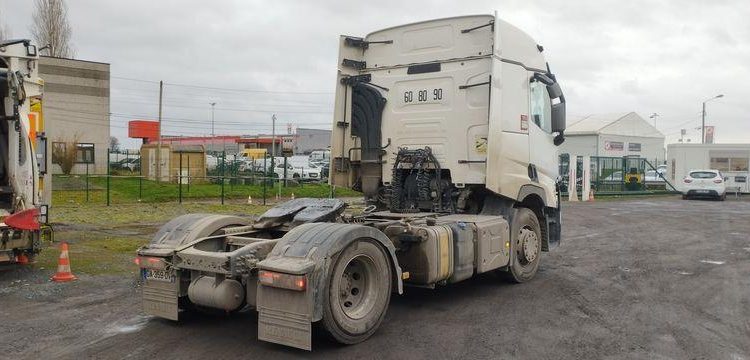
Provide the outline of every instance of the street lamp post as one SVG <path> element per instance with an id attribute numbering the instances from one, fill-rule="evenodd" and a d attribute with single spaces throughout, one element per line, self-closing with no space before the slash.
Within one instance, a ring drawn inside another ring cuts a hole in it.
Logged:
<path id="1" fill-rule="evenodd" d="M 272 154 L 272 158 L 276 156 L 276 144 L 275 127 L 275 123 L 277 118 L 275 113 L 272 116 L 272 146 L 271 150 Z"/>
<path id="2" fill-rule="evenodd" d="M 652 115 L 650 115 L 650 118 L 653 119 L 654 123 L 654 127 L 656 128 L 656 121 L 657 117 L 661 116 L 657 113 L 652 113 Z"/>
<path id="3" fill-rule="evenodd" d="M 715 96 L 704 101 L 703 100 L 702 107 L 702 124 L 701 128 L 702 140 L 701 144 L 705 144 L 705 130 L 706 104 L 707 102 L 716 99 L 721 98 L 725 95 L 721 94 L 720 94 Z"/>

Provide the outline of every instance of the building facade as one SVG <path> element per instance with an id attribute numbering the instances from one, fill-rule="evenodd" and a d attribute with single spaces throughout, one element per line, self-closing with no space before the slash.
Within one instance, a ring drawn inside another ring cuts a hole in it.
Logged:
<path id="1" fill-rule="evenodd" d="M 750 144 L 695 144 L 679 143 L 667 145 L 667 180 L 673 183 L 678 190 L 682 190 L 683 180 L 690 171 L 710 169 L 719 170 L 724 175 L 727 187 L 735 188 L 744 193 L 750 192 L 750 187 L 748 181 L 750 177 Z"/>
<path id="2" fill-rule="evenodd" d="M 297 128 L 295 137 L 294 152 L 295 154 L 304 155 L 310 154 L 313 150 L 324 150 L 330 148 L 331 138 L 331 130 L 319 129 Z"/>
<path id="3" fill-rule="evenodd" d="M 653 165 L 661 164 L 665 161 L 664 135 L 647 121 L 634 112 L 624 114 L 606 115 L 592 115 L 571 122 L 565 132 L 565 142 L 560 146 L 559 153 L 606 157 L 614 157 L 635 156 L 647 159 Z"/>
<path id="4" fill-rule="evenodd" d="M 102 174 L 107 172 L 108 151 L 110 135 L 110 65 L 105 63 L 50 57 L 41 57 L 39 63 L 39 73 L 44 82 L 43 105 L 43 115 L 49 141 L 52 147 L 53 157 L 55 152 L 65 152 L 69 146 L 76 146 L 76 159 L 71 173 L 80 174 L 88 172 Z M 52 164 L 52 174 L 58 174 L 62 172 L 59 164 Z"/>

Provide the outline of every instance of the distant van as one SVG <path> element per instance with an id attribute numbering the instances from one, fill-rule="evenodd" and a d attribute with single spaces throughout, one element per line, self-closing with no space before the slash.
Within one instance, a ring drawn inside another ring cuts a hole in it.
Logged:
<path id="1" fill-rule="evenodd" d="M 267 149 L 245 149 L 238 155 L 245 160 L 254 160 L 261 159 L 265 157 L 267 153 Z"/>
<path id="2" fill-rule="evenodd" d="M 312 163 L 329 163 L 331 154 L 330 150 L 315 150 L 310 153 L 309 158 L 309 162 Z"/>

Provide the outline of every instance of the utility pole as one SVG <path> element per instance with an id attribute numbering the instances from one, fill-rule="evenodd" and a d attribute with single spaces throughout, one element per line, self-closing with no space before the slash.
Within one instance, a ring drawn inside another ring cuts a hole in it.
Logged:
<path id="1" fill-rule="evenodd" d="M 276 143 L 275 128 L 275 123 L 277 118 L 275 113 L 272 116 L 272 156 L 275 157 L 276 155 Z"/>
<path id="2" fill-rule="evenodd" d="M 212 137 L 215 137 L 214 117 L 214 110 L 216 103 L 217 102 L 212 102 L 210 103 L 211 107 L 211 133 Z"/>
<path id="3" fill-rule="evenodd" d="M 162 132 L 162 110 L 163 88 L 163 81 L 160 80 L 159 84 L 158 117 L 158 140 L 157 144 L 156 165 L 156 180 L 158 184 L 161 180 L 161 154 Z"/>
<path id="4" fill-rule="evenodd" d="M 701 131 L 702 139 L 701 143 L 705 145 L 705 126 L 706 108 L 706 104 L 707 102 L 724 96 L 722 93 L 718 95 L 704 101 L 702 104 L 702 122 Z"/>
<path id="5" fill-rule="evenodd" d="M 212 152 L 214 150 L 215 138 L 214 118 L 214 110 L 216 103 L 217 102 L 210 102 L 211 108 L 211 148 Z"/>

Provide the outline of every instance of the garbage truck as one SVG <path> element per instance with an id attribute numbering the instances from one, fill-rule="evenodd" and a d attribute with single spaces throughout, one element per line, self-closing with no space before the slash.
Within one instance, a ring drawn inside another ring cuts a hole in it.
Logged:
<path id="1" fill-rule="evenodd" d="M 42 110 L 42 100 L 43 80 L 38 77 L 39 58 L 37 47 L 28 40 L 2 40 L 0 44 L 0 95 L 4 100 L 0 103 L 2 118 L 0 125 L 0 263 L 28 263 L 42 249 L 42 237 L 51 236 L 51 228 L 47 225 L 49 198 L 50 175 L 47 171 L 48 163 L 48 149 Z"/>
<path id="2" fill-rule="evenodd" d="M 491 14 L 426 21 L 383 29 L 363 37 L 340 36 L 330 164 L 330 184 L 360 189 L 366 204 L 355 210 L 339 199 L 296 199 L 277 205 L 256 218 L 213 214 L 187 214 L 168 221 L 136 255 L 143 279 L 143 308 L 147 314 L 178 321 L 184 312 L 212 309 L 228 312 L 257 310 L 259 340 L 310 350 L 313 324 L 342 344 L 356 344 L 369 338 L 383 322 L 392 294 L 402 294 L 410 287 L 434 288 L 460 282 L 482 273 L 495 272 L 516 283 L 531 281 L 540 265 L 541 254 L 560 244 L 561 222 L 556 147 L 564 140 L 565 98 L 544 57 L 543 48 L 524 32 Z"/>

